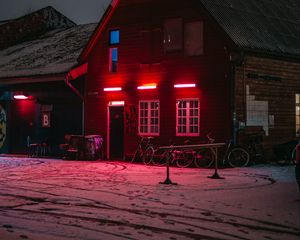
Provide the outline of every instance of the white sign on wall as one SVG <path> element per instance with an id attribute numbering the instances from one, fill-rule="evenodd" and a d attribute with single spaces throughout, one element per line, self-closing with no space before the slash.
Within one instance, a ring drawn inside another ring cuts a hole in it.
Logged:
<path id="1" fill-rule="evenodd" d="M 42 115 L 42 127 L 45 128 L 50 128 L 51 126 L 51 117 L 50 112 L 43 112 Z"/>

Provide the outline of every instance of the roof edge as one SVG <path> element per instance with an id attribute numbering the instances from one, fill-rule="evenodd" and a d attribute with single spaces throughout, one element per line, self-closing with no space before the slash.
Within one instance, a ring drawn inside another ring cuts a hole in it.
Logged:
<path id="1" fill-rule="evenodd" d="M 244 47 L 240 47 L 236 50 L 242 52 L 243 52 L 248 55 L 261 56 L 261 57 L 272 58 L 270 57 L 280 60 L 295 62 L 300 62 L 300 55 L 284 53 L 274 52 L 258 49 L 248 48 Z"/>
<path id="2" fill-rule="evenodd" d="M 101 34 L 104 28 L 110 19 L 112 15 L 117 7 L 120 0 L 112 0 L 110 4 L 107 8 L 100 21 L 96 28 L 85 47 L 79 56 L 78 61 L 80 63 L 82 63 L 86 61 L 89 55 L 96 44 L 96 43 L 100 37 Z"/>
<path id="3" fill-rule="evenodd" d="M 62 73 L 52 74 L 38 75 L 19 77 L 4 77 L 0 78 L 0 88 L 3 86 L 18 84 L 29 83 L 36 83 L 47 82 L 64 81 L 65 77 L 68 72 L 64 72 Z"/>

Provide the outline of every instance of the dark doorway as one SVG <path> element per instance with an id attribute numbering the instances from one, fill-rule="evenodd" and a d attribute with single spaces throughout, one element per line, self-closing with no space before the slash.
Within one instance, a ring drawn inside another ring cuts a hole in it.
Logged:
<path id="1" fill-rule="evenodd" d="M 118 106 L 116 107 L 110 107 L 109 109 L 110 113 L 109 117 L 110 121 L 110 132 L 109 134 L 110 146 L 109 150 L 111 159 L 122 159 L 124 154 L 124 107 L 122 106 Z"/>

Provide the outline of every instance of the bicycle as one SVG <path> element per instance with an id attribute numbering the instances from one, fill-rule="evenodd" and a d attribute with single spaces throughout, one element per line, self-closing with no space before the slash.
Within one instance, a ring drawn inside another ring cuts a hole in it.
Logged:
<path id="1" fill-rule="evenodd" d="M 201 152 L 201 156 L 206 156 L 201 158 L 203 159 L 208 157 L 209 156 L 211 160 L 212 158 L 209 149 L 197 150 L 197 151 L 193 149 L 185 149 L 181 150 L 177 149 L 174 145 L 174 143 L 170 143 L 170 147 L 174 146 L 175 147 L 168 150 L 163 150 L 154 146 L 149 146 L 145 152 L 145 157 L 147 160 L 147 162 L 151 162 L 153 165 L 158 166 L 162 166 L 166 164 L 167 160 L 169 160 L 170 164 L 176 164 L 177 166 L 178 167 L 183 168 L 191 166 L 192 164 L 195 160 L 195 154 L 197 154 L 199 160 L 199 155 Z M 210 133 L 206 135 L 206 139 L 203 141 L 202 139 L 202 143 L 213 143 L 214 139 L 210 137 Z M 186 140 L 183 144 L 187 146 L 191 144 L 190 140 Z"/>
<path id="2" fill-rule="evenodd" d="M 143 161 L 143 163 L 147 165 L 151 163 L 145 154 L 146 150 L 150 147 L 154 146 L 153 140 L 155 139 L 152 137 L 141 137 L 141 139 L 135 152 L 131 160 L 131 162 Z"/>
<path id="3" fill-rule="evenodd" d="M 191 152 L 191 150 L 179 150 L 175 148 L 170 150 L 163 150 L 153 144 L 146 149 L 144 156 L 144 162 L 151 163 L 156 166 L 164 166 L 168 160 L 171 164 L 176 164 L 177 166 L 181 168 L 190 166 L 193 160 L 190 156 Z M 170 147 L 174 146 L 174 143 L 170 143 Z M 189 144 L 189 141 L 185 141 L 185 144 Z"/>
<path id="4" fill-rule="evenodd" d="M 257 134 L 250 134 L 252 135 L 248 135 L 245 145 L 245 147 L 247 150 L 250 156 L 250 160 L 258 163 L 263 161 L 264 159 L 264 151 L 262 143 L 261 135 Z"/>
<path id="5" fill-rule="evenodd" d="M 221 162 L 223 166 L 227 165 L 227 164 L 231 167 L 244 167 L 248 165 L 250 160 L 250 156 L 247 150 L 240 146 L 233 145 L 233 141 L 231 140 L 227 142 L 225 152 L 223 156 L 222 162 Z M 200 168 L 207 168 L 211 167 L 214 163 L 214 157 L 212 151 L 208 149 L 205 149 L 198 151 L 195 153 L 194 160 L 195 165 Z M 205 152 L 200 152 L 203 151 Z"/>

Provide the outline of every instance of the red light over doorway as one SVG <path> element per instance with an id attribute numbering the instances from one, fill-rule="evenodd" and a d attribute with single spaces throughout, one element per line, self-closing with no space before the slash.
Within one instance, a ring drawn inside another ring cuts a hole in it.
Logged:
<path id="1" fill-rule="evenodd" d="M 30 97 L 28 97 L 24 95 L 20 95 L 22 94 L 18 95 L 14 95 L 14 99 L 19 100 L 25 100 L 29 98 Z"/>

